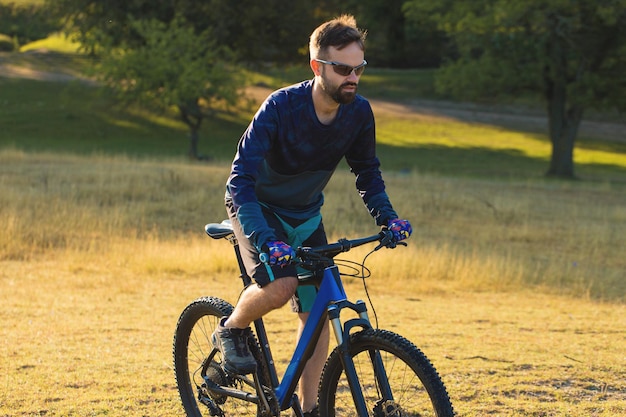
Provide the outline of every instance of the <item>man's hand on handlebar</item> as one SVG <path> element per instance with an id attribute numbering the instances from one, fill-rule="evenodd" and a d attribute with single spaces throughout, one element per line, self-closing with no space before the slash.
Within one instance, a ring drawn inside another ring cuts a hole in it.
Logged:
<path id="1" fill-rule="evenodd" d="M 306 258 L 309 260 L 318 253 L 320 257 L 328 256 L 332 258 L 336 254 L 349 251 L 353 246 L 357 246 L 378 240 L 379 244 L 374 250 L 378 250 L 384 247 L 390 248 L 394 248 L 398 245 L 407 245 L 402 241 L 410 236 L 412 232 L 412 228 L 410 224 L 407 220 L 398 219 L 388 220 L 388 225 L 384 227 L 378 235 L 353 240 L 341 239 L 336 243 L 314 248 L 300 248 L 298 253 L 288 244 L 282 241 L 268 241 L 262 248 L 258 258 L 263 262 L 271 266 L 276 266 L 283 267 L 298 261 L 296 258 Z"/>
<path id="2" fill-rule="evenodd" d="M 408 238 L 412 233 L 412 227 L 408 220 L 398 219 L 391 219 L 383 229 L 381 233 L 384 235 L 381 240 L 381 243 L 377 249 L 382 247 L 395 248 L 398 244 L 407 246 L 404 242 L 400 243 L 402 241 Z"/>
<path id="3" fill-rule="evenodd" d="M 281 241 L 269 241 L 263 247 L 263 251 L 260 255 L 260 260 L 265 263 L 267 263 L 272 266 L 276 265 L 277 266 L 283 267 L 291 263 L 296 256 L 294 249 L 286 243 Z"/>
<path id="4" fill-rule="evenodd" d="M 387 227 L 393 234 L 394 241 L 397 242 L 401 241 L 409 237 L 412 233 L 412 227 L 408 220 L 398 219 L 393 219 L 388 221 Z"/>

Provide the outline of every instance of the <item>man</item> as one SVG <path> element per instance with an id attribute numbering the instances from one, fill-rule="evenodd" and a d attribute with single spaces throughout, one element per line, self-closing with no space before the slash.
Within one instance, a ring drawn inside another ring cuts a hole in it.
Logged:
<path id="1" fill-rule="evenodd" d="M 299 319 L 298 338 L 303 330 L 316 289 L 298 289 L 296 267 L 288 263 L 294 255 L 293 247 L 301 245 L 315 246 L 327 243 L 320 212 L 323 201 L 322 191 L 341 159 L 345 157 L 356 177 L 356 186 L 367 208 L 379 226 L 389 227 L 397 241 L 407 238 L 412 232 L 408 221 L 399 219 L 388 199 L 375 152 L 375 130 L 373 113 L 368 102 L 356 93 L 359 79 L 365 67 L 364 50 L 365 33 L 359 30 L 353 17 L 345 15 L 320 25 L 312 34 L 310 40 L 310 65 L 315 78 L 277 91 L 265 100 L 240 140 L 226 188 L 226 204 L 242 253 L 247 272 L 256 282 L 243 292 L 232 314 L 222 320 L 213 337 L 213 342 L 222 352 L 226 371 L 243 374 L 253 372 L 256 364 L 247 348 L 246 337 L 250 323 L 265 314 L 286 304 L 290 299 Z M 318 383 L 328 353 L 329 331 L 326 325 L 313 356 L 309 360 L 299 383 L 298 393 L 306 416 L 316 415 L 316 399 Z M 269 254 L 267 264 L 260 261 L 260 253 Z"/>

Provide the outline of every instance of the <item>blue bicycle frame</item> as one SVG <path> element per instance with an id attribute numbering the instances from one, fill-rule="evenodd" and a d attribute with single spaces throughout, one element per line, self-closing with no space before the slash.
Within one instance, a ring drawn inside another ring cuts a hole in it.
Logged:
<path id="1" fill-rule="evenodd" d="M 316 348 L 316 343 L 328 319 L 338 344 L 342 365 L 353 397 L 358 417 L 365 417 L 369 415 L 361 387 L 350 351 L 349 341 L 351 330 L 357 326 L 365 330 L 372 327 L 368 316 L 365 302 L 361 300 L 354 303 L 348 301 L 337 265 L 331 265 L 323 270 L 318 291 L 301 336 L 283 377 L 279 383 L 262 317 L 254 322 L 256 333 L 264 360 L 268 367 L 270 381 L 280 409 L 285 410 L 291 407 L 302 415 L 299 402 L 294 394 L 298 382 L 306 364 Z M 338 253 L 347 251 L 354 247 L 368 243 L 378 241 L 379 245 L 375 250 L 388 245 L 391 240 L 391 236 L 382 232 L 380 234 L 350 241 L 343 239 L 336 243 L 309 249 L 318 253 Z M 370 358 L 376 379 L 377 387 L 385 400 L 394 401 L 381 357 L 380 352 L 371 349 Z M 255 376 L 255 384 L 257 388 L 257 397 L 244 392 L 214 385 L 207 379 L 208 389 L 218 394 L 228 395 L 256 403 L 264 402 L 267 408 L 267 399 L 258 385 L 258 381 Z M 236 240 L 230 240 L 234 244 L 244 286 L 251 285 L 251 278 L 246 274 Z M 232 229 L 218 227 L 209 234 L 209 229 L 211 225 L 207 225 L 207 233 L 214 238 L 231 236 Z M 359 316 L 341 323 L 340 314 L 345 307 L 353 311 Z M 212 361 L 212 354 L 208 359 Z"/>
<path id="2" fill-rule="evenodd" d="M 342 354 L 342 362 L 359 416 L 368 416 L 364 398 L 350 354 L 348 342 L 351 329 L 358 326 L 364 329 L 371 328 L 365 303 L 360 300 L 355 303 L 348 302 L 346 296 L 337 266 L 331 266 L 325 269 L 318 292 L 307 321 L 292 358 L 279 385 L 275 376 L 275 371 L 272 366 L 274 389 L 280 408 L 284 410 L 292 406 L 293 394 L 306 362 L 313 352 L 316 346 L 315 342 L 318 338 L 328 318 Z M 372 361 L 379 384 L 388 399 L 392 399 L 391 391 L 386 380 L 383 364 L 378 352 L 372 352 Z M 340 313 L 343 308 L 348 308 L 356 312 L 359 316 L 345 322 L 343 328 L 340 319 Z M 265 332 L 257 328 L 263 351 L 267 358 L 271 360 L 268 343 L 260 339 L 266 338 Z"/>

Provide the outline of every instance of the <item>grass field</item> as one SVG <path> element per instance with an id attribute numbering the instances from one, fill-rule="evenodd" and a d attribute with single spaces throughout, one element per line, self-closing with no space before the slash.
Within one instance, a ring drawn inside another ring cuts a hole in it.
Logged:
<path id="1" fill-rule="evenodd" d="M 223 219 L 221 192 L 227 164 L 199 165 L 177 160 L 134 160 L 127 157 L 69 155 L 5 150 L 0 153 L 1 197 L 0 279 L 3 326 L 0 353 L 5 380 L 0 401 L 0 416 L 75 415 L 181 416 L 171 371 L 170 343 L 177 316 L 186 303 L 201 295 L 218 295 L 234 303 L 240 290 L 228 244 L 203 237 L 202 224 Z M 416 230 L 409 247 L 375 254 L 367 263 L 375 274 L 368 282 L 381 324 L 407 336 L 423 349 L 441 372 L 460 415 L 524 415 L 613 416 L 626 412 L 625 359 L 626 323 L 623 249 L 625 236 L 624 192 L 609 185 L 498 182 L 484 179 L 451 179 L 427 175 L 388 174 L 389 194 L 409 197 L 397 207 L 415 222 Z M 372 232 L 373 226 L 353 193 L 350 173 L 338 173 L 328 190 L 325 214 L 332 237 Z M 284 366 L 292 340 L 293 317 L 283 309 L 267 318 L 279 365 Z M 353 299 L 365 298 L 359 282 L 348 282 Z M 365 254 L 359 251 L 352 259 L 358 260 Z"/>
<path id="2" fill-rule="evenodd" d="M 0 373 L 0 416 L 182 416 L 171 368 L 171 341 L 177 317 L 188 302 L 202 295 L 217 295 L 234 303 L 240 290 L 229 245 L 203 236 L 202 225 L 224 218 L 223 186 L 236 140 L 248 121 L 249 111 L 207 122 L 203 130 L 202 152 L 214 157 L 209 164 L 185 161 L 185 127 L 168 115 L 156 115 L 135 109 L 117 109 L 94 89 L 79 83 L 64 84 L 0 79 L 0 255 Z M 379 121 L 380 151 L 389 192 L 397 210 L 412 221 L 416 230 L 407 247 L 373 254 L 366 263 L 375 275 L 367 281 L 381 326 L 402 333 L 424 350 L 441 374 L 460 416 L 614 416 L 626 414 L 626 259 L 626 150 L 622 144 L 586 138 L 576 153 L 579 181 L 556 181 L 543 178 L 549 148 L 544 135 L 444 118 L 386 112 L 381 106 Z M 327 189 L 324 215 L 331 238 L 369 234 L 375 229 L 354 191 L 353 176 L 342 166 Z M 293 341 L 293 315 L 282 309 L 267 316 L 268 326 L 279 368 L 284 367 Z M 360 281 L 347 281 L 350 299 L 366 298 Z M 358 250 L 350 258 L 360 260 L 366 253 Z"/>

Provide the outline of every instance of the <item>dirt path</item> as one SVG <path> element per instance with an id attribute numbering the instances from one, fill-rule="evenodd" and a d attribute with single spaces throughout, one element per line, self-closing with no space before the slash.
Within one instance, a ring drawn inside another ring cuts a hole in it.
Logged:
<path id="1" fill-rule="evenodd" d="M 17 78 L 35 80 L 41 81 L 62 82 L 80 81 L 89 84 L 95 84 L 95 82 L 87 78 L 64 72 L 43 71 L 28 67 L 11 64 L 0 61 L 0 77 L 11 78 Z"/>
<path id="2" fill-rule="evenodd" d="M 0 76 L 7 78 L 18 78 L 45 81 L 68 82 L 76 79 L 75 76 L 65 73 L 41 71 L 30 68 L 9 64 L 0 64 Z"/>
<path id="3" fill-rule="evenodd" d="M 415 100 L 405 105 L 378 100 L 371 100 L 372 105 L 376 112 L 392 112 L 396 114 L 408 114 L 427 115 L 433 117 L 442 117 L 474 123 L 486 124 L 535 132 L 547 132 L 548 126 L 547 117 L 539 112 L 533 112 L 527 111 L 523 113 L 516 109 L 507 108 L 499 109 L 491 107 L 468 104 L 429 100 Z M 597 139 L 626 142 L 626 115 L 624 122 L 607 122 L 588 120 L 583 120 L 579 130 L 579 136 Z"/>

